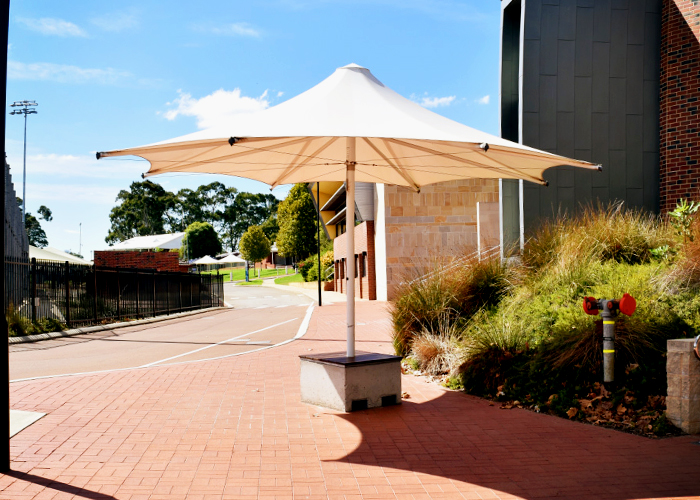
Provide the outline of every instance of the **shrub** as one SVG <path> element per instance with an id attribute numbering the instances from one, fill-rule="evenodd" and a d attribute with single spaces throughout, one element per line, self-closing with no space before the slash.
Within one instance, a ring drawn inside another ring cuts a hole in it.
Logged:
<path id="1" fill-rule="evenodd" d="M 65 325 L 55 318 L 44 318 L 33 322 L 27 319 L 23 318 L 11 303 L 6 312 L 6 318 L 8 325 L 9 336 L 13 337 L 38 334 L 48 332 L 61 331 L 65 329 Z"/>
<path id="2" fill-rule="evenodd" d="M 482 308 L 489 308 L 495 306 L 509 290 L 514 277 L 514 272 L 497 258 L 482 261 L 474 260 L 448 264 L 438 261 L 433 262 L 428 273 L 423 277 L 402 283 L 397 290 L 397 298 L 390 307 L 394 329 L 394 347 L 398 355 L 406 356 L 413 336 L 422 331 L 434 332 L 440 330 L 439 322 L 444 321 L 459 325 L 468 321 L 470 317 Z"/>
<path id="3" fill-rule="evenodd" d="M 605 205 L 587 205 L 578 216 L 559 215 L 554 222 L 544 223 L 526 244 L 523 254 L 523 260 L 526 265 L 534 269 L 540 269 L 558 262 L 585 261 L 591 259 L 598 261 L 612 260 L 617 262 L 636 263 L 648 262 L 652 255 L 651 251 L 665 245 L 671 246 L 675 244 L 670 228 L 658 217 L 638 210 L 626 209 L 622 202 Z"/>
<path id="4" fill-rule="evenodd" d="M 310 258 L 299 263 L 298 266 L 299 272 L 302 276 L 305 281 L 312 281 L 309 277 L 309 273 L 313 267 L 313 260 Z"/>
<path id="5" fill-rule="evenodd" d="M 415 360 L 419 368 L 427 374 L 434 375 L 450 374 L 459 366 L 462 360 L 462 349 L 460 345 L 460 330 L 455 323 L 451 323 L 446 316 L 438 320 L 438 331 L 423 330 L 412 338 L 410 350 L 410 357 Z"/>
<path id="6" fill-rule="evenodd" d="M 676 290 L 681 290 L 685 289 L 696 290 L 700 289 L 700 218 L 694 217 L 689 230 L 691 237 L 685 236 L 685 241 L 681 248 L 677 264 L 667 280 L 667 284 L 671 285 Z"/>

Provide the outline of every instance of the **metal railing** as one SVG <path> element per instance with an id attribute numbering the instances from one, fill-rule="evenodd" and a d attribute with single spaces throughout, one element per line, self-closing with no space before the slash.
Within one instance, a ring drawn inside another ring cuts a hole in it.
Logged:
<path id="1" fill-rule="evenodd" d="M 108 268 L 37 260 L 5 259 L 6 286 L 5 309 L 11 308 L 25 320 L 32 321 L 53 318 L 70 327 L 93 325 L 116 321 L 144 318 L 223 305 L 223 275 L 213 274 L 194 274 L 119 268 Z"/>

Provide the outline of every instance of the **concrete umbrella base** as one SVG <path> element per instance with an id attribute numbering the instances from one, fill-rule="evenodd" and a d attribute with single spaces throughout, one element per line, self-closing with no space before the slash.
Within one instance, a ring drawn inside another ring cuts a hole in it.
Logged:
<path id="1" fill-rule="evenodd" d="M 374 353 L 358 353 L 353 357 L 347 357 L 345 352 L 300 356 L 301 366 L 300 382 L 302 402 L 345 412 L 401 404 L 401 357 Z"/>

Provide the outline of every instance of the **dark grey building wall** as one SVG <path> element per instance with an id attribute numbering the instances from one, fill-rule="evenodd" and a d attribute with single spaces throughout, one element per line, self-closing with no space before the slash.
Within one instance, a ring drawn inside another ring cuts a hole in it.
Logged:
<path id="1" fill-rule="evenodd" d="M 661 0 L 521 0 L 521 54 L 520 137 L 523 144 L 566 156 L 603 164 L 603 173 L 559 166 L 544 173 L 550 187 L 541 187 L 525 181 L 523 207 L 526 231 L 533 229 L 541 218 L 550 217 L 559 210 L 574 211 L 584 202 L 623 200 L 627 205 L 658 212 L 659 198 L 659 67 Z M 511 25 L 503 23 L 504 31 Z"/>

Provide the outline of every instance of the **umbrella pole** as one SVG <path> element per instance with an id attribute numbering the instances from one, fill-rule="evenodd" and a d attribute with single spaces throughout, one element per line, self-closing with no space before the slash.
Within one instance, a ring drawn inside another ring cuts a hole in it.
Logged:
<path id="1" fill-rule="evenodd" d="M 346 261 L 347 297 L 346 301 L 347 309 L 347 357 L 351 358 L 355 356 L 355 260 L 354 255 L 355 199 L 355 177 L 356 155 L 356 141 L 355 137 L 346 137 L 346 224 L 347 242 Z"/>

